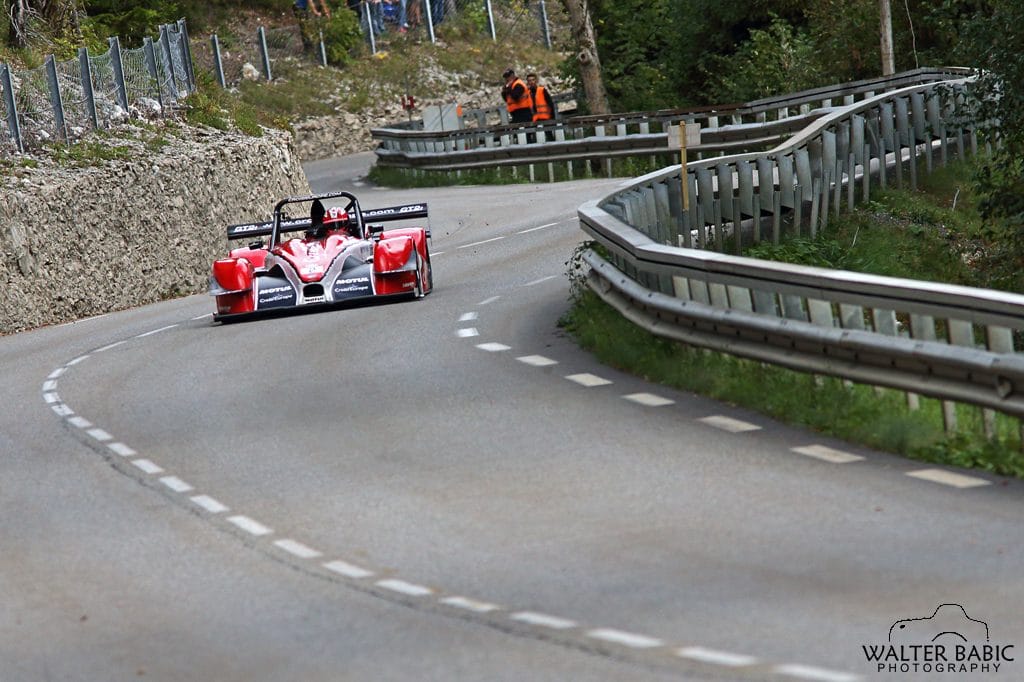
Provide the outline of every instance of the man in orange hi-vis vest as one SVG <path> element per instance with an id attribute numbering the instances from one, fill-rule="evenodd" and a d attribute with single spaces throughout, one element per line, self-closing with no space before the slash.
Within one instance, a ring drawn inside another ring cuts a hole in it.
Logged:
<path id="1" fill-rule="evenodd" d="M 513 69 L 509 68 L 502 74 L 505 84 L 502 89 L 501 93 L 506 103 L 511 123 L 525 123 L 533 121 L 533 102 L 529 90 L 524 82 L 517 77 Z"/>
<path id="2" fill-rule="evenodd" d="M 531 98 L 533 102 L 533 122 L 541 122 L 553 119 L 555 110 L 554 104 L 550 95 L 546 87 L 538 84 L 538 77 L 534 72 L 527 75 L 526 84 L 531 94 Z"/>

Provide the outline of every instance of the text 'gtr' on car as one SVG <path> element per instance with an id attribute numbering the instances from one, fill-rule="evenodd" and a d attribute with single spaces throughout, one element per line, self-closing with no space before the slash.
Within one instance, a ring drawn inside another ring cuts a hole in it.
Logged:
<path id="1" fill-rule="evenodd" d="M 344 191 L 328 193 L 284 198 L 277 203 L 270 221 L 231 225 L 226 232 L 229 240 L 258 238 L 245 247 L 232 249 L 228 257 L 214 262 L 210 279 L 210 294 L 216 297 L 215 320 L 227 322 L 265 313 L 379 299 L 423 297 L 432 290 L 432 275 L 428 245 L 430 231 L 423 227 L 401 227 L 386 230 L 376 222 L 427 219 L 427 204 L 413 204 L 362 211 L 356 196 Z M 303 217 L 291 219 L 284 209 L 293 204 L 303 205 Z M 301 230 L 302 237 L 285 236 Z M 333 200 L 341 200 L 335 205 L 325 206 Z"/>

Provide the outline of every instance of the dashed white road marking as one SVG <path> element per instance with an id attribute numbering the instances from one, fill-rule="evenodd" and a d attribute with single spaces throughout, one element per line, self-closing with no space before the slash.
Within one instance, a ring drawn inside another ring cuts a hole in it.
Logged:
<path id="1" fill-rule="evenodd" d="M 625 395 L 622 398 L 644 406 L 655 407 L 664 406 L 674 404 L 674 401 L 654 394 L 643 392 Z"/>
<path id="2" fill-rule="evenodd" d="M 461 338 L 467 338 L 474 337 L 479 335 L 478 329 L 471 327 L 468 328 L 461 328 L 457 330 L 457 336 Z"/>
<path id="3" fill-rule="evenodd" d="M 955 473 L 939 469 L 923 469 L 906 473 L 912 477 L 958 488 L 969 488 L 990 485 L 990 481 L 975 477 Z"/>
<path id="4" fill-rule="evenodd" d="M 55 392 L 49 392 L 43 394 L 43 399 L 47 404 L 51 404 L 59 402 L 60 400 L 59 394 Z"/>
<path id="5" fill-rule="evenodd" d="M 165 476 L 160 479 L 160 482 L 170 489 L 175 492 L 182 493 L 191 491 L 194 487 L 176 476 Z"/>
<path id="6" fill-rule="evenodd" d="M 352 578 L 359 579 L 373 576 L 373 572 L 341 560 L 333 560 L 323 564 L 324 567 L 334 572 Z"/>
<path id="7" fill-rule="evenodd" d="M 213 313 L 205 313 L 207 314 L 197 316 L 192 318 L 191 317 L 191 321 L 197 321 L 205 318 L 212 317 Z"/>
<path id="8" fill-rule="evenodd" d="M 804 680 L 812 680 L 818 682 L 856 682 L 861 679 L 860 676 L 849 673 L 839 672 L 807 665 L 795 664 L 787 664 L 783 665 L 775 666 L 774 671 L 783 675 Z"/>
<path id="9" fill-rule="evenodd" d="M 63 367 L 56 369 L 48 375 L 47 379 L 56 379 L 60 377 L 65 373 L 66 369 Z"/>
<path id="10" fill-rule="evenodd" d="M 299 558 L 308 559 L 317 558 L 323 555 L 321 552 L 295 540 L 289 539 L 283 539 L 273 542 L 274 545 L 291 554 Z"/>
<path id="11" fill-rule="evenodd" d="M 133 338 L 139 339 L 143 338 L 165 331 L 175 328 L 179 326 L 178 324 L 167 325 L 167 326 L 146 332 L 137 335 Z"/>
<path id="12" fill-rule="evenodd" d="M 98 441 L 103 442 L 109 441 L 113 439 L 113 436 L 104 430 L 100 428 L 92 428 L 87 431 L 88 435 Z"/>
<path id="13" fill-rule="evenodd" d="M 458 320 L 460 322 L 464 322 L 473 321 L 478 319 L 478 314 L 475 312 L 466 312 L 461 315 Z"/>
<path id="14" fill-rule="evenodd" d="M 70 407 L 65 404 L 57 404 L 51 406 L 51 409 L 58 415 L 62 417 L 68 417 L 74 414 L 74 411 Z"/>
<path id="15" fill-rule="evenodd" d="M 261 536 L 271 534 L 272 530 L 270 528 L 247 516 L 241 515 L 238 515 L 227 518 L 228 521 L 246 532 L 256 536 Z"/>
<path id="16" fill-rule="evenodd" d="M 552 227 L 558 225 L 561 221 L 542 225 L 535 227 L 522 230 L 517 232 L 517 234 L 525 234 L 544 229 Z"/>
<path id="17" fill-rule="evenodd" d="M 564 378 L 586 387 L 592 387 L 608 385 L 614 382 L 589 373 L 580 373 L 578 374 L 568 375 Z"/>
<path id="18" fill-rule="evenodd" d="M 95 350 L 94 353 L 104 352 L 124 344 L 126 341 L 122 340 L 107 345 Z"/>
<path id="19" fill-rule="evenodd" d="M 154 474 L 163 473 L 164 469 L 150 460 L 143 458 L 131 460 L 131 464 L 132 464 L 144 472 L 151 475 Z"/>
<path id="20" fill-rule="evenodd" d="M 490 352 L 499 352 L 509 350 L 512 348 L 503 344 L 494 342 L 489 343 L 477 344 L 477 347 L 483 350 Z"/>
<path id="21" fill-rule="evenodd" d="M 527 356 L 522 356 L 515 358 L 519 361 L 532 366 L 541 367 L 555 365 L 559 363 L 552 359 L 539 355 L 529 355 Z"/>
<path id="22" fill-rule="evenodd" d="M 837 464 L 848 463 L 865 459 L 864 457 L 825 446 L 816 444 L 811 446 L 793 447 L 792 451 L 828 462 Z"/>
<path id="23" fill-rule="evenodd" d="M 536 612 L 528 611 L 515 612 L 509 616 L 510 619 L 529 624 L 556 629 L 569 629 L 577 626 L 576 622 L 571 620 Z"/>
<path id="24" fill-rule="evenodd" d="M 211 513 L 216 514 L 225 512 L 229 510 L 229 507 L 223 504 L 214 498 L 207 495 L 198 495 L 190 498 L 193 503 Z"/>
<path id="25" fill-rule="evenodd" d="M 699 419 L 699 421 L 719 429 L 732 433 L 740 433 L 759 430 L 762 427 L 741 420 L 719 415 L 715 415 Z"/>
<path id="26" fill-rule="evenodd" d="M 497 605 L 460 596 L 453 596 L 441 599 L 440 603 L 478 613 L 488 613 L 501 609 Z"/>
<path id="27" fill-rule="evenodd" d="M 747 666 L 752 665 L 758 662 L 756 658 L 751 656 L 715 650 L 697 646 L 691 646 L 678 649 L 674 652 L 677 656 L 713 664 L 734 667 Z"/>
<path id="28" fill-rule="evenodd" d="M 634 648 L 651 648 L 663 646 L 664 642 L 659 639 L 637 634 L 614 629 L 604 628 L 587 631 L 587 636 L 593 638 Z"/>
<path id="29" fill-rule="evenodd" d="M 483 300 L 476 305 L 482 306 L 488 305 L 500 299 L 502 297 L 500 296 L 493 296 Z"/>
<path id="30" fill-rule="evenodd" d="M 506 237 L 504 236 L 497 237 L 472 243 L 463 245 L 456 248 L 458 249 L 463 249 L 470 248 L 504 239 Z"/>
<path id="31" fill-rule="evenodd" d="M 85 354 L 74 359 L 65 364 L 69 367 L 76 365 L 84 361 L 90 357 L 90 354 Z"/>
<path id="32" fill-rule="evenodd" d="M 552 275 L 544 277 L 528 282 L 522 286 L 526 287 L 533 286 L 553 279 L 557 279 L 558 275 Z"/>
<path id="33" fill-rule="evenodd" d="M 43 383 L 42 390 L 45 392 L 55 391 L 57 387 L 57 380 L 49 380 Z"/>
<path id="34" fill-rule="evenodd" d="M 120 456 L 125 457 L 135 456 L 137 453 L 134 449 L 120 442 L 114 442 L 107 445 L 108 448 Z"/>
<path id="35" fill-rule="evenodd" d="M 434 590 L 431 588 L 397 579 L 385 579 L 376 581 L 376 585 L 385 589 L 410 596 L 424 596 L 433 594 Z"/>
<path id="36" fill-rule="evenodd" d="M 92 426 L 91 422 L 84 418 L 79 416 L 68 418 L 67 422 L 73 426 L 82 429 L 86 429 Z"/>

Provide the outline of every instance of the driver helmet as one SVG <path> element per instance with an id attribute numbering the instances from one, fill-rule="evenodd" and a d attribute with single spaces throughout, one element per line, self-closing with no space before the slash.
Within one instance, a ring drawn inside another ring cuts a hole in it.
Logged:
<path id="1" fill-rule="evenodd" d="M 353 222 L 347 212 L 340 207 L 330 207 L 327 211 L 324 217 L 323 222 L 325 227 L 330 230 L 343 230 L 352 235 Z"/>

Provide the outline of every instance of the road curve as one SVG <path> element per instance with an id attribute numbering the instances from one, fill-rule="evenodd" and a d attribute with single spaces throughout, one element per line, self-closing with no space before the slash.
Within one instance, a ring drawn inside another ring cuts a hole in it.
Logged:
<path id="1" fill-rule="evenodd" d="M 219 326 L 210 321 L 211 299 L 197 296 L 0 339 L 0 362 L 9 387 L 0 435 L 4 524 L 0 528 L 0 679 L 313 680 L 560 680 L 775 679 L 836 681 L 881 678 L 861 647 L 887 642 L 894 621 L 928 616 L 942 603 L 957 603 L 988 626 L 992 644 L 1024 642 L 1020 484 L 981 474 L 942 470 L 834 441 L 691 394 L 667 390 L 594 363 L 559 331 L 556 322 L 567 306 L 565 263 L 582 236 L 574 219 L 576 205 L 613 187 L 615 180 L 555 184 L 396 191 L 356 186 L 367 207 L 425 200 L 431 205 L 436 290 L 421 301 Z M 309 165 L 313 190 L 341 189 L 362 176 L 366 156 Z M 1003 676 L 1024 675 L 1024 663 L 1005 661 Z"/>

